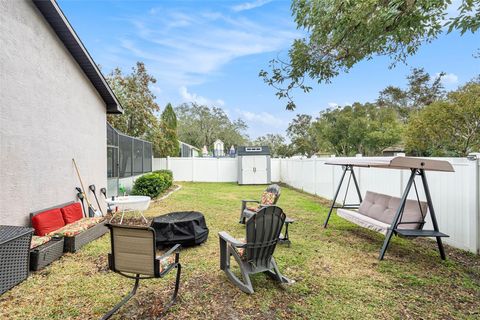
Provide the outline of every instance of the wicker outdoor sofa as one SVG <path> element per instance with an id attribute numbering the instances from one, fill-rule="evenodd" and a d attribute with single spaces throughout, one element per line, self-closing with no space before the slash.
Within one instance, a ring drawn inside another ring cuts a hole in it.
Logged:
<path id="1" fill-rule="evenodd" d="M 39 270 L 62 256 L 64 252 L 75 252 L 88 243 L 98 238 L 109 231 L 105 226 L 106 220 L 102 217 L 88 218 L 84 218 L 82 208 L 78 202 L 69 202 L 60 205 L 34 212 L 30 214 L 32 226 L 35 230 L 35 234 L 33 237 L 30 252 L 30 270 Z"/>
<path id="2" fill-rule="evenodd" d="M 30 248 L 30 270 L 37 271 L 42 269 L 54 261 L 58 259 L 63 255 L 64 249 L 64 238 L 60 237 L 50 237 L 46 236 L 42 237 L 37 236 L 33 236 Z"/>

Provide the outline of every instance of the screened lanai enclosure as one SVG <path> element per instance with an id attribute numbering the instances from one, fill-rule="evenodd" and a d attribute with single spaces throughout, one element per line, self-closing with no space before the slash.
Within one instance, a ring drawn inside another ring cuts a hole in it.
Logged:
<path id="1" fill-rule="evenodd" d="M 118 195 L 119 179 L 133 177 L 148 172 L 152 172 L 152 145 L 150 142 L 137 138 L 126 135 L 112 127 L 111 125 L 107 123 L 107 179 L 108 181 L 107 196 Z"/>

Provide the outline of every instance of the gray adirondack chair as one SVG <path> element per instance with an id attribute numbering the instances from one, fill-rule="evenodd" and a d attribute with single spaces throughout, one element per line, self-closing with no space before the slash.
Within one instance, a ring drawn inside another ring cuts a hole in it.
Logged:
<path id="1" fill-rule="evenodd" d="M 292 283 L 293 281 L 282 275 L 279 270 L 273 256 L 274 251 L 279 240 L 279 236 L 286 218 L 282 209 L 276 206 L 268 206 L 259 210 L 253 218 L 247 220 L 246 225 L 246 242 L 236 239 L 225 232 L 219 232 L 220 246 L 220 269 L 224 271 L 229 279 L 243 291 L 251 295 L 254 291 L 249 275 L 262 272 L 281 283 Z M 243 280 L 241 280 L 232 272 L 230 262 L 232 255 L 239 266 Z"/>
<path id="2" fill-rule="evenodd" d="M 281 187 L 276 184 L 271 184 L 266 188 L 265 192 L 269 192 L 274 194 L 275 196 L 273 200 L 273 203 L 264 203 L 263 199 L 259 200 L 246 199 L 242 200 L 241 212 L 240 217 L 239 223 L 244 224 L 245 224 L 245 221 L 252 217 L 252 216 L 256 214 L 256 212 L 262 208 L 262 207 L 270 205 L 275 205 L 277 202 L 280 196 L 280 188 Z M 260 207 L 256 210 L 252 210 L 248 208 L 248 203 L 257 203 Z"/>

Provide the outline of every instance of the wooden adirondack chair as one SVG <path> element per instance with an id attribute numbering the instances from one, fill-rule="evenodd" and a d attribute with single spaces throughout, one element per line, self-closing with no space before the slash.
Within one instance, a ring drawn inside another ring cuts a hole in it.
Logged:
<path id="1" fill-rule="evenodd" d="M 219 232 L 220 244 L 220 269 L 224 271 L 230 280 L 243 291 L 250 294 L 254 292 L 249 275 L 262 272 L 281 283 L 292 283 L 293 281 L 283 276 L 280 272 L 273 256 L 274 251 L 276 246 L 279 241 L 279 236 L 286 218 L 282 209 L 276 206 L 269 206 L 261 209 L 252 218 L 247 220 L 246 225 L 246 237 L 245 241 L 235 239 L 226 232 Z M 230 259 L 232 255 L 240 267 L 243 281 L 238 278 L 232 271 L 230 267 Z"/>
<path id="2" fill-rule="evenodd" d="M 280 187 L 276 184 L 272 184 L 264 191 L 260 200 L 244 199 L 242 202 L 240 218 L 239 223 L 243 224 L 258 211 L 263 207 L 276 204 L 280 196 Z M 254 205 L 249 205 L 249 203 L 254 203 Z"/>

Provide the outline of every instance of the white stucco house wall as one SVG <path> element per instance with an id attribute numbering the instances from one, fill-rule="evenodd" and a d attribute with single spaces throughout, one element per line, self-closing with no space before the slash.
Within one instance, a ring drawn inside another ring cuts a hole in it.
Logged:
<path id="1" fill-rule="evenodd" d="M 122 109 L 98 68 L 54 0 L 41 1 L 19 0 L 0 2 L 0 191 L 0 224 L 13 225 L 28 225 L 30 212 L 76 200 L 75 187 L 80 186 L 72 161 L 75 157 L 86 187 L 92 183 L 99 189 L 107 186 L 106 135 L 106 113 L 121 113 Z M 92 201 L 94 195 L 87 193 Z"/>

